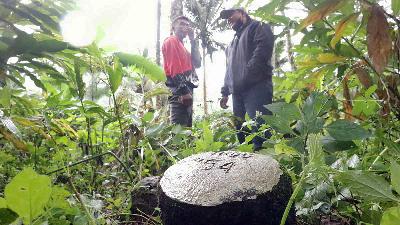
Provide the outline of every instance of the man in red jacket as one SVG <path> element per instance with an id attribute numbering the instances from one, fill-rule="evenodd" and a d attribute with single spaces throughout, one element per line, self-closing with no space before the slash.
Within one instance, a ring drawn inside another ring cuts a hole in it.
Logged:
<path id="1" fill-rule="evenodd" d="M 201 67 L 201 59 L 197 43 L 195 39 L 193 30 L 190 26 L 190 21 L 187 17 L 181 16 L 173 20 L 172 27 L 171 36 L 164 41 L 162 48 L 164 63 L 164 68 L 167 78 L 166 84 L 172 92 L 172 96 L 169 97 L 170 113 L 170 121 L 174 124 L 179 124 L 183 126 L 192 127 L 193 102 L 193 89 L 197 87 L 194 83 L 198 81 L 195 69 Z M 191 48 L 191 52 L 189 53 L 184 46 L 183 41 L 187 37 L 189 37 Z"/>

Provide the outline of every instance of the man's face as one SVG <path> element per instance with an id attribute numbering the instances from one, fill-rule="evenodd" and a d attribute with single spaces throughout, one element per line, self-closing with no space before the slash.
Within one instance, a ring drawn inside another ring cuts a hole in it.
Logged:
<path id="1" fill-rule="evenodd" d="M 190 23 L 186 20 L 184 19 L 180 19 L 175 22 L 174 30 L 176 34 L 180 36 L 185 37 L 187 36 L 190 28 Z"/>
<path id="2" fill-rule="evenodd" d="M 242 12 L 238 11 L 236 11 L 228 18 L 228 22 L 232 29 L 235 30 L 236 30 L 242 26 L 243 22 L 243 16 Z"/>

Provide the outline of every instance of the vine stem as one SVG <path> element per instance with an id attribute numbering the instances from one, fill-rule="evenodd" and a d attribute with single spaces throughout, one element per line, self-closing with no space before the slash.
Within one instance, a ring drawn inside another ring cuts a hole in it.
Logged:
<path id="1" fill-rule="evenodd" d="M 89 220 L 89 224 L 92 225 L 96 225 L 96 223 L 94 219 L 90 213 L 89 210 L 85 204 L 83 199 L 82 198 L 80 194 L 77 190 L 74 184 L 73 183 L 71 178 L 69 178 L 69 183 L 71 186 L 74 192 L 75 193 L 78 200 L 82 206 L 85 212 L 85 213 Z"/>
<path id="2" fill-rule="evenodd" d="M 387 147 L 382 151 L 380 153 L 375 159 L 371 165 L 368 170 L 372 170 L 373 166 L 378 162 L 378 160 L 390 149 Z M 400 139 L 399 139 L 395 141 L 395 143 L 399 143 L 400 141 Z"/>
<path id="3" fill-rule="evenodd" d="M 134 179 L 128 167 L 123 163 L 121 159 L 116 156 L 116 154 L 110 151 L 107 151 L 107 152 L 96 155 L 82 160 L 66 166 L 60 168 L 47 173 L 46 175 L 50 175 L 57 172 L 61 171 L 65 169 L 70 168 L 75 166 L 92 160 L 103 156 L 108 154 L 109 155 L 113 156 L 121 165 L 124 169 L 128 176 L 132 184 L 133 182 L 134 184 Z"/>
<path id="4" fill-rule="evenodd" d="M 303 171 L 302 175 L 293 193 L 292 194 L 286 207 L 282 218 L 280 224 L 281 225 L 285 225 L 287 218 L 289 214 L 291 208 L 301 188 L 302 187 L 306 177 L 307 172 L 305 171 Z"/>

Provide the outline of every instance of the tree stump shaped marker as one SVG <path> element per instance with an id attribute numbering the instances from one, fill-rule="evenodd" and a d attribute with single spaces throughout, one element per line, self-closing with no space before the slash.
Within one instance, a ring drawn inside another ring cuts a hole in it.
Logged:
<path id="1" fill-rule="evenodd" d="M 194 155 L 184 159 L 169 168 L 164 174 L 160 182 L 161 190 L 160 206 L 164 225 L 274 225 L 279 223 L 292 192 L 290 177 L 281 170 L 279 163 L 270 156 L 230 151 L 223 152 L 210 152 Z M 294 224 L 295 219 L 294 210 L 292 209 L 286 224 Z"/>

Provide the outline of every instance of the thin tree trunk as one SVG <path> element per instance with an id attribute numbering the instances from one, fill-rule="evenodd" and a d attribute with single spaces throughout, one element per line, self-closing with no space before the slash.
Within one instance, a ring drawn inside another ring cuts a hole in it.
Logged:
<path id="1" fill-rule="evenodd" d="M 286 48 L 287 47 L 288 60 L 291 66 L 291 70 L 294 71 L 298 70 L 297 69 L 297 67 L 295 63 L 293 51 L 293 46 L 291 33 L 289 27 L 286 32 L 287 42 Z"/>
<path id="2" fill-rule="evenodd" d="M 160 27 L 161 25 L 161 0 L 157 0 L 157 32 L 156 49 L 156 61 L 157 65 L 161 65 L 160 52 L 160 36 L 161 31 Z"/>
<path id="3" fill-rule="evenodd" d="M 161 17 L 162 13 L 161 8 L 161 0 L 157 0 L 157 31 L 156 50 L 156 61 L 157 65 L 161 66 L 161 46 L 160 42 L 161 32 Z M 167 100 L 165 96 L 156 96 L 156 103 L 155 107 L 159 110 L 166 104 Z"/>
<path id="4" fill-rule="evenodd" d="M 182 0 L 173 0 L 171 4 L 171 11 L 170 18 L 171 22 L 177 17 L 183 15 L 183 4 Z"/>
<path id="5" fill-rule="evenodd" d="M 279 66 L 279 55 L 277 50 L 276 49 L 276 43 L 275 41 L 275 45 L 273 51 L 273 52 L 271 60 L 271 63 L 276 70 L 275 69 L 276 73 L 276 76 L 279 77 L 280 77 L 280 73 L 278 72 L 281 71 L 277 69 Z M 272 24 L 271 27 L 272 33 L 274 33 L 274 27 Z"/>
<path id="6" fill-rule="evenodd" d="M 204 113 L 206 115 L 208 115 L 207 95 L 207 83 L 206 68 L 206 50 L 203 46 L 202 51 L 203 59 L 202 57 L 203 65 L 203 95 Z"/>
<path id="7" fill-rule="evenodd" d="M 6 85 L 6 71 L 2 68 L 0 68 L 0 87 L 5 87 Z"/>
<path id="8" fill-rule="evenodd" d="M 0 60 L 0 87 L 5 87 L 6 85 L 6 71 L 5 67 L 8 59 L 2 59 L 4 60 Z"/>
<path id="9" fill-rule="evenodd" d="M 289 27 L 287 27 L 286 32 L 286 48 L 288 56 L 288 60 L 291 66 L 291 70 L 294 71 L 298 70 L 297 69 L 297 67 L 295 63 L 293 51 L 293 45 L 291 32 Z M 283 12 L 282 11 L 282 15 L 285 16 L 285 13 Z"/>

